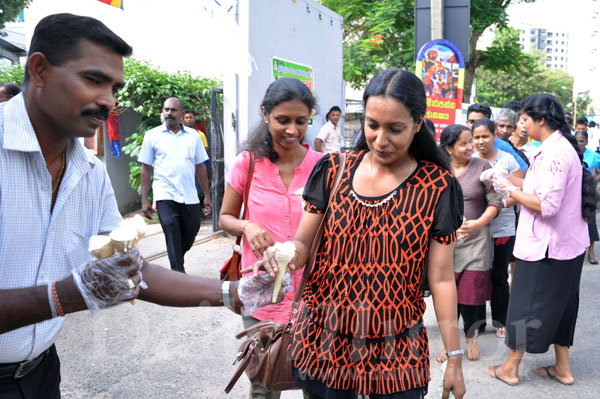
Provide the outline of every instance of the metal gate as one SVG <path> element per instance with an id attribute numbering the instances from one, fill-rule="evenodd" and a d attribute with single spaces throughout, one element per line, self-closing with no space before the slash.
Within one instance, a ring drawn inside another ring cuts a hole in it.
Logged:
<path id="1" fill-rule="evenodd" d="M 219 230 L 218 220 L 224 192 L 225 185 L 224 166 L 224 153 L 223 122 L 223 88 L 216 88 L 212 90 L 211 99 L 211 130 L 210 135 L 211 139 L 210 146 L 211 153 L 210 157 L 211 161 L 211 185 L 212 213 L 213 231 Z"/>

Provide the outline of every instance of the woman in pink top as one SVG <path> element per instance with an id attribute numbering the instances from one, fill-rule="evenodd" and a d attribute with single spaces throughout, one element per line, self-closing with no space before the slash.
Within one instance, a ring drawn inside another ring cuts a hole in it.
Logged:
<path id="1" fill-rule="evenodd" d="M 311 112 L 315 106 L 315 100 L 309 89 L 299 80 L 291 78 L 282 78 L 275 81 L 268 87 L 261 105 L 263 120 L 250 135 L 244 151 L 239 154 L 229 175 L 223 200 L 219 222 L 222 229 L 235 236 L 244 235 L 242 250 L 242 269 L 251 267 L 262 255 L 265 250 L 276 242 L 283 242 L 293 240 L 302 214 L 302 204 L 297 192 L 303 189 L 314 166 L 324 154 L 313 151 L 309 146 L 300 144 L 306 132 Z M 286 294 L 285 298 L 281 303 L 263 307 L 251 316 L 241 316 L 246 329 L 260 321 L 271 320 L 281 323 L 288 323 L 291 313 L 291 304 L 296 289 Z M 256 156 L 253 176 L 248 197 L 248 207 L 243 221 L 239 219 L 248 172 L 251 151 Z M 259 384 L 252 384 L 250 398 L 279 398 L 281 393 L 267 390 Z M 294 289 L 298 286 L 302 274 L 301 270 L 293 273 L 293 281 Z"/>
<path id="2" fill-rule="evenodd" d="M 573 343 L 579 300 L 579 286 L 585 250 L 589 245 L 586 219 L 594 216 L 595 206 L 594 179 L 583 166 L 577 144 L 565 122 L 562 106 L 554 96 L 546 94 L 536 94 L 525 101 L 522 118 L 523 127 L 532 138 L 541 141 L 540 152 L 534 156 L 529 171 L 524 180 L 496 175 L 494 179 L 494 188 L 498 191 L 522 204 L 517 231 L 514 253 L 517 260 L 509 304 L 506 327 L 506 344 L 510 348 L 508 358 L 503 365 L 487 367 L 488 374 L 510 385 L 519 384 L 518 369 L 524 352 L 533 353 L 545 353 L 552 343 L 555 348 L 556 361 L 554 365 L 533 369 L 535 373 L 543 377 L 553 378 L 562 384 L 569 385 L 575 382 L 570 368 L 569 348 Z"/>

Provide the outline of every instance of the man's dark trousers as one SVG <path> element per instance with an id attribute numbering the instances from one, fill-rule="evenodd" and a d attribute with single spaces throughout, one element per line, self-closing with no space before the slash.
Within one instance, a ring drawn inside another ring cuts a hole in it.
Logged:
<path id="1" fill-rule="evenodd" d="M 168 256 L 172 270 L 185 273 L 184 266 L 184 255 L 191 247 L 199 230 L 201 217 L 201 213 L 200 204 L 184 204 L 176 202 L 172 200 L 160 200 L 156 202 L 159 219 L 165 236 Z"/>

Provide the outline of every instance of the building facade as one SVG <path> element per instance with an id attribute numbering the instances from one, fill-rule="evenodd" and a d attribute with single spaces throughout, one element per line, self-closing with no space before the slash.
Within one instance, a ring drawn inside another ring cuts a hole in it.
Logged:
<path id="1" fill-rule="evenodd" d="M 548 69 L 560 69 L 567 72 L 569 68 L 569 33 L 564 31 L 554 30 L 538 27 L 524 27 L 519 27 L 520 31 L 520 44 L 522 49 L 526 51 L 532 48 L 545 52 L 546 60 L 545 64 Z"/>

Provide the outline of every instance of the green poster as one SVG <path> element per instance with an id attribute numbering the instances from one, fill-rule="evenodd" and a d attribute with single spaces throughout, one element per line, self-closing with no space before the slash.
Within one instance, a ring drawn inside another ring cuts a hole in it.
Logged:
<path id="1" fill-rule="evenodd" d="M 273 81 L 281 77 L 291 77 L 296 78 L 304 82 L 311 92 L 314 90 L 314 75 L 312 67 L 281 59 L 273 57 Z"/>
<path id="2" fill-rule="evenodd" d="M 273 58 L 273 81 L 282 77 L 289 77 L 296 78 L 303 82 L 313 93 L 314 91 L 314 72 L 311 66 L 304 65 L 274 57 Z M 311 112 L 311 117 L 309 124 L 311 127 L 313 122 Z"/>

